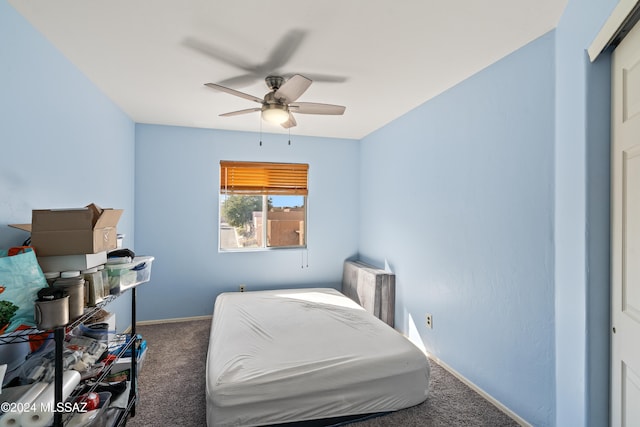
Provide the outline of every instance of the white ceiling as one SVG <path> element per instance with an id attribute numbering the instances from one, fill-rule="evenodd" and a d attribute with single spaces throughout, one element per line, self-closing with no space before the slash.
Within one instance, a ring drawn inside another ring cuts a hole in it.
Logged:
<path id="1" fill-rule="evenodd" d="M 557 26 L 567 0 L 320 0 L 316 1 L 250 0 L 8 0 L 13 6 L 135 122 L 248 131 L 260 131 L 259 113 L 230 117 L 217 117 L 221 113 L 255 107 L 253 102 L 204 87 L 205 82 L 218 82 L 244 74 L 242 70 L 198 51 L 188 42 L 194 40 L 225 51 L 253 65 L 264 62 L 281 39 L 292 30 L 303 30 L 305 38 L 280 72 L 337 76 L 347 78 L 344 82 L 314 82 L 298 101 L 338 104 L 347 106 L 344 116 L 295 115 L 299 125 L 291 130 L 291 134 L 360 139 Z M 268 90 L 262 79 L 251 85 L 234 88 L 261 98 Z M 287 132 L 280 127 L 264 123 L 263 132 Z"/>

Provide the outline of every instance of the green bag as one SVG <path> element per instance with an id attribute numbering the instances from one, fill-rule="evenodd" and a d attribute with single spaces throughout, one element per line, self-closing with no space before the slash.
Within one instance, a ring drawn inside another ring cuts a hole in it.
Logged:
<path id="1" fill-rule="evenodd" d="M 44 275 L 38 263 L 33 248 L 27 247 L 17 250 L 0 250 L 0 334 L 15 331 L 20 325 L 35 326 L 34 317 L 34 302 L 37 298 L 37 292 L 42 288 L 48 286 Z M 12 252 L 18 252 L 17 254 L 9 256 Z"/>

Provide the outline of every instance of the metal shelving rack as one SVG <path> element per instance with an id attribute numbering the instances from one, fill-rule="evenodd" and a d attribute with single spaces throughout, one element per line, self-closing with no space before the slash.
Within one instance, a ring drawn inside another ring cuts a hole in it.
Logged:
<path id="1" fill-rule="evenodd" d="M 0 336 L 0 345 L 52 339 L 55 341 L 55 354 L 54 367 L 55 371 L 54 384 L 54 401 L 56 405 L 62 401 L 63 377 L 63 346 L 66 332 L 74 329 L 88 319 L 98 311 L 129 290 L 132 292 L 131 311 L 131 329 L 130 338 L 121 349 L 117 356 L 121 357 L 129 348 L 134 347 L 132 351 L 130 377 L 130 388 L 127 409 L 120 414 L 114 426 L 125 426 L 129 414 L 135 417 L 135 407 L 138 396 L 137 389 L 137 353 L 134 344 L 136 340 L 136 287 L 140 282 L 118 294 L 108 296 L 95 306 L 85 309 L 83 315 L 66 325 L 47 331 L 32 328 L 16 331 Z M 64 426 L 63 413 L 55 411 L 54 416 L 53 427 Z M 112 368 L 107 366 L 96 381 L 96 385 L 106 377 Z M 49 333 L 45 338 L 41 335 Z"/>

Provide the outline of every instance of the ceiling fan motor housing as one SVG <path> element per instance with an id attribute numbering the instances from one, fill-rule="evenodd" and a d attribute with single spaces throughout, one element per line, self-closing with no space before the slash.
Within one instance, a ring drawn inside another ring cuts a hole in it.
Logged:
<path id="1" fill-rule="evenodd" d="M 284 104 L 281 99 L 276 98 L 275 94 L 275 90 L 266 94 L 265 93 L 263 105 L 264 104 L 270 104 L 268 105 L 275 104 Z"/>
<path id="2" fill-rule="evenodd" d="M 281 87 L 284 82 L 284 78 L 280 76 L 276 76 L 270 75 L 265 78 L 266 85 L 272 90 L 277 90 Z"/>

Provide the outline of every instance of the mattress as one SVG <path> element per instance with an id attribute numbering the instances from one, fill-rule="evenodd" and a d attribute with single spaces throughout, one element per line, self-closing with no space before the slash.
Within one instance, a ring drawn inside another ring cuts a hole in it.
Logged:
<path id="1" fill-rule="evenodd" d="M 419 404 L 427 398 L 430 371 L 427 357 L 404 336 L 336 290 L 328 288 L 314 288 L 219 294 L 215 302 L 206 368 L 207 426 L 258 426 L 393 411 Z"/>

